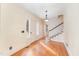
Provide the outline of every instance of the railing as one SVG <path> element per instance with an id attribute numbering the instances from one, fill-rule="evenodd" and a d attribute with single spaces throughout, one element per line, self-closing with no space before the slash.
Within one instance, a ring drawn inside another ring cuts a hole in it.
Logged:
<path id="1" fill-rule="evenodd" d="M 48 38 L 50 39 L 56 37 L 64 32 L 62 30 L 61 32 L 51 36 L 51 37 Z"/>
<path id="2" fill-rule="evenodd" d="M 64 23 L 62 22 L 56 26 L 48 31 L 49 32 L 57 28 Z"/>
<path id="3" fill-rule="evenodd" d="M 49 30 L 48 33 L 49 33 L 58 28 L 59 28 L 59 26 L 63 25 L 63 22 L 61 22 L 61 23 Z M 56 33 L 56 34 L 51 36 L 50 38 L 49 36 L 49 39 L 53 38 L 63 33 L 62 29 L 60 32 Z"/>

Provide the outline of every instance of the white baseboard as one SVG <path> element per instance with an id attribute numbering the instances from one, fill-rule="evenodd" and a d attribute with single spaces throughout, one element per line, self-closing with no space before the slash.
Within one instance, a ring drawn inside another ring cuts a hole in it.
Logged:
<path id="1" fill-rule="evenodd" d="M 69 55 L 70 56 L 72 56 L 71 50 L 70 49 L 68 44 L 68 47 L 64 41 L 65 48 L 66 48 Z"/>

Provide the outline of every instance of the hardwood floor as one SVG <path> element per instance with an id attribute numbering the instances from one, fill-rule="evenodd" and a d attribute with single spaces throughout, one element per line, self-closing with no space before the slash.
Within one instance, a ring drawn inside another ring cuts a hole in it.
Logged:
<path id="1" fill-rule="evenodd" d="M 47 43 L 49 44 L 45 44 L 45 39 L 41 39 L 39 40 L 34 42 L 30 45 L 29 46 L 24 48 L 17 52 L 11 55 L 14 56 L 68 56 L 67 50 L 66 49 L 63 43 L 58 42 L 54 41 L 51 41 L 51 40 Z"/>

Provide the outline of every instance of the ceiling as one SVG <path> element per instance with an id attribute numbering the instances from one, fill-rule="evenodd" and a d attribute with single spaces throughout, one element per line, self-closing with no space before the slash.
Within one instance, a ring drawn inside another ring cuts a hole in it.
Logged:
<path id="1" fill-rule="evenodd" d="M 45 11 L 47 10 L 48 11 L 47 14 L 48 16 L 47 17 L 48 19 L 52 19 L 52 18 L 57 16 L 58 15 L 63 14 L 64 6 L 64 4 L 60 3 L 21 3 L 20 5 L 24 8 L 28 10 L 37 16 L 43 19 L 45 19 L 45 13 L 46 15 Z"/>

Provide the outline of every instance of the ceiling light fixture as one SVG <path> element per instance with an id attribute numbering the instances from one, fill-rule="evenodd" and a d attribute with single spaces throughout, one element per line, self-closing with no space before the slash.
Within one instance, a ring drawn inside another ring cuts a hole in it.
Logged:
<path id="1" fill-rule="evenodd" d="M 45 18 L 46 23 L 48 21 L 47 14 L 48 11 L 46 9 L 45 14 L 46 12 Z"/>

